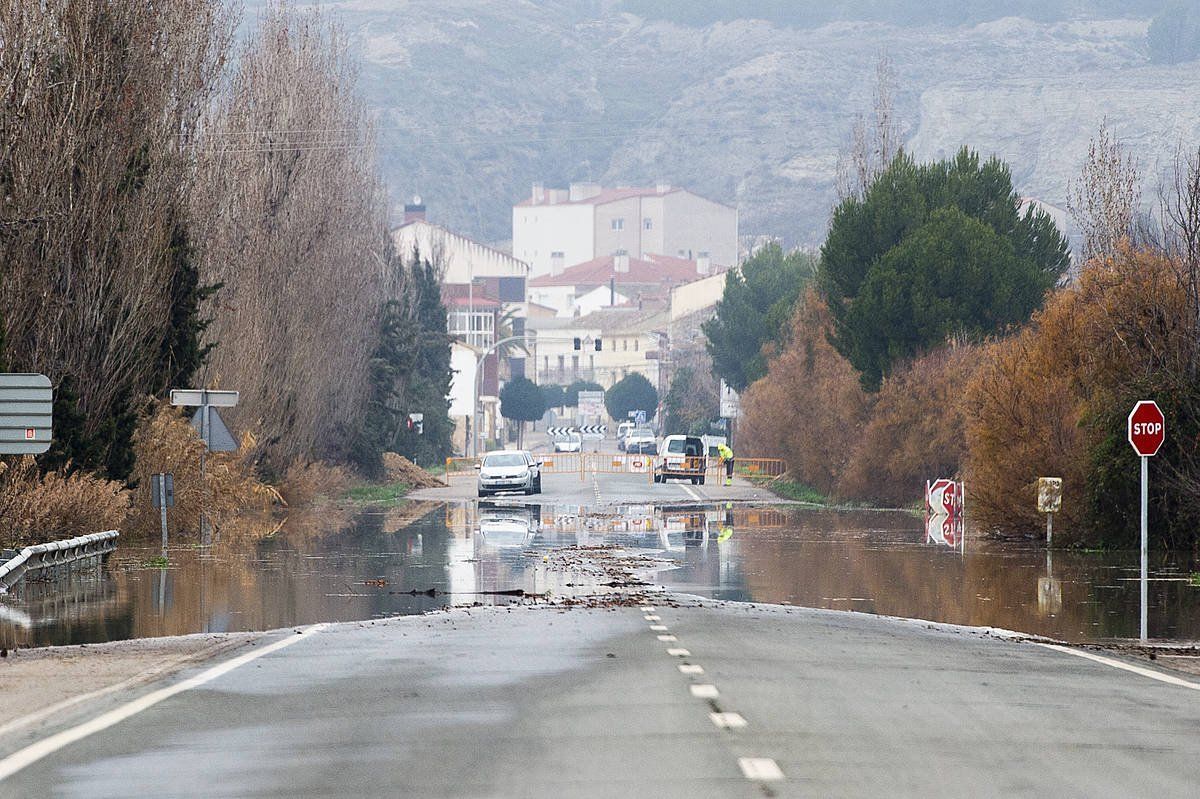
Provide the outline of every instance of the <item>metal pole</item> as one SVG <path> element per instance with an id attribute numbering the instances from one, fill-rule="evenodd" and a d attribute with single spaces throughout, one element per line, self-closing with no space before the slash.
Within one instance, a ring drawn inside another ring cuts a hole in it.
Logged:
<path id="1" fill-rule="evenodd" d="M 1052 546 L 1052 524 L 1053 514 L 1048 512 L 1047 517 L 1046 545 L 1048 549 Z"/>
<path id="2" fill-rule="evenodd" d="M 159 488 L 159 494 L 161 517 L 162 554 L 165 559 L 167 554 L 168 542 L 167 512 L 166 491 L 166 474 L 160 473 L 157 477 Z"/>
<path id="3" fill-rule="evenodd" d="M 1148 636 L 1148 480 L 1149 476 L 1148 469 L 1149 457 L 1141 456 L 1141 506 L 1140 510 L 1141 528 L 1140 555 L 1140 639 L 1143 644 L 1147 642 Z"/>
<path id="4" fill-rule="evenodd" d="M 201 543 L 206 546 L 209 542 L 206 513 L 206 505 L 208 497 L 206 473 L 206 455 L 209 449 L 210 441 L 210 407 L 207 401 L 207 390 L 201 395 L 204 403 L 201 407 L 201 435 L 204 446 L 200 458 L 200 465 L 202 488 L 202 499 L 199 516 Z"/>

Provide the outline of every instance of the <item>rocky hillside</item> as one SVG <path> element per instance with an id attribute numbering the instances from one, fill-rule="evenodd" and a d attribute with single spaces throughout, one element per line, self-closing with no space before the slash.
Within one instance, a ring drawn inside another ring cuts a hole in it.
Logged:
<path id="1" fill-rule="evenodd" d="M 938 26 L 843 18 L 812 26 L 718 15 L 711 20 L 651 19 L 626 12 L 639 3 L 595 0 L 349 0 L 322 4 L 339 16 L 363 51 L 365 86 L 380 115 L 382 167 L 397 203 L 415 192 L 425 197 L 432 218 L 491 242 L 510 237 L 511 203 L 526 196 L 533 181 L 557 186 L 581 178 L 628 184 L 664 179 L 741 207 L 743 233 L 779 235 L 790 243 L 819 243 L 831 208 L 837 156 L 856 114 L 869 109 L 874 62 L 881 51 L 892 57 L 900 84 L 897 104 L 907 146 L 921 158 L 947 155 L 964 143 L 1011 161 L 1020 191 L 1059 205 L 1102 118 L 1133 147 L 1149 173 L 1162 167 L 1180 140 L 1200 143 L 1200 62 L 1151 66 L 1146 47 L 1150 0 L 1131 0 L 1132 16 L 1117 16 L 1116 3 L 1079 6 L 1074 18 L 995 18 Z"/>

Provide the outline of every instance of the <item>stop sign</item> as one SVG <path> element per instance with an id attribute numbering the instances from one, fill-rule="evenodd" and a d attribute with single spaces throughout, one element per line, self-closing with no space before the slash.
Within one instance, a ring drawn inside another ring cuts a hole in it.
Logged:
<path id="1" fill-rule="evenodd" d="M 1137 453 L 1143 457 L 1155 455 L 1165 441 L 1165 417 L 1154 401 L 1138 401 L 1128 418 L 1128 440 Z"/>

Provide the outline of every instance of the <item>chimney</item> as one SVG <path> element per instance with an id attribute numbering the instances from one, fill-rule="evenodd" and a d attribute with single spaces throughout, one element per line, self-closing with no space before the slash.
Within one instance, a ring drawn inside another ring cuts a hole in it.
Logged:
<path id="1" fill-rule="evenodd" d="M 578 183 L 570 183 L 568 191 L 568 200 L 571 202 L 581 202 L 597 195 L 601 192 L 601 187 L 597 184 L 586 182 L 580 182 Z"/>
<path id="2" fill-rule="evenodd" d="M 613 254 L 613 270 L 617 273 L 628 273 L 630 268 L 630 264 L 628 252 L 622 249 Z"/>
<path id="3" fill-rule="evenodd" d="M 555 276 L 560 275 L 564 271 L 565 263 L 565 257 L 563 252 L 559 251 L 555 251 L 551 253 L 551 262 L 550 275 Z"/>
<path id="4" fill-rule="evenodd" d="M 671 187 L 670 183 L 659 179 L 656 183 L 656 194 L 665 194 L 671 191 Z"/>
<path id="5" fill-rule="evenodd" d="M 418 194 L 412 197 L 411 202 L 404 205 L 404 209 L 403 224 L 408 224 L 415 221 L 426 221 L 426 207 Z"/>
<path id="6" fill-rule="evenodd" d="M 698 275 L 705 276 L 709 275 L 711 272 L 711 260 L 708 252 L 699 252 L 696 261 L 696 270 Z"/>
<path id="7" fill-rule="evenodd" d="M 536 205 L 542 202 L 544 191 L 543 184 L 539 183 L 533 183 L 531 191 L 531 202 Z"/>

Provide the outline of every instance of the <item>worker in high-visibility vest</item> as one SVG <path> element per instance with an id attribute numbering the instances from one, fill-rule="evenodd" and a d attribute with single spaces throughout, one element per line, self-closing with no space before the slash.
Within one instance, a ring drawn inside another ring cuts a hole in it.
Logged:
<path id="1" fill-rule="evenodd" d="M 734 453 L 726 444 L 722 443 L 718 445 L 718 453 L 721 461 L 724 465 L 726 474 L 725 481 L 725 486 L 731 486 L 734 466 Z"/>

